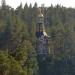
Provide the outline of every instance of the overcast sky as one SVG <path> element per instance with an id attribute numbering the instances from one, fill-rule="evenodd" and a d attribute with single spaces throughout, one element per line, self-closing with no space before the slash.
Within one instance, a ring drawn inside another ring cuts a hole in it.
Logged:
<path id="1" fill-rule="evenodd" d="M 29 5 L 31 2 L 33 6 L 36 1 L 40 7 L 41 4 L 45 4 L 45 6 L 50 6 L 52 3 L 55 7 L 56 4 L 60 4 L 67 7 L 71 7 L 75 8 L 75 0 L 6 0 L 6 3 L 11 6 L 15 8 L 20 5 L 21 1 L 23 4 L 24 5 L 27 1 L 28 5 Z M 0 0 L 0 4 L 1 6 L 1 1 L 3 0 Z"/>

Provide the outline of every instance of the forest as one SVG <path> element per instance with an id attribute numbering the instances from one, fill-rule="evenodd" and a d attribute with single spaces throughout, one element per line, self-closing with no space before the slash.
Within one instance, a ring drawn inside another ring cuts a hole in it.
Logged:
<path id="1" fill-rule="evenodd" d="M 33 7 L 32 4 L 29 5 L 26 3 L 23 8 L 22 2 L 16 9 L 15 9 L 6 4 L 5 0 L 2 0 L 2 3 L 0 7 L 0 75 L 39 75 L 38 72 L 38 62 L 36 58 L 36 47 L 35 49 L 36 41 L 36 34 L 35 36 L 36 30 L 36 20 L 38 4 L 36 2 Z M 55 5 L 57 6 L 50 5 L 50 7 L 41 7 L 42 11 L 43 15 L 44 13 L 44 18 L 45 28 L 48 35 L 50 36 L 49 41 L 49 45 L 48 45 L 50 53 L 49 54 L 47 59 L 46 60 L 48 71 L 48 75 L 75 75 L 75 9 L 73 8 L 69 8 L 59 5 Z"/>

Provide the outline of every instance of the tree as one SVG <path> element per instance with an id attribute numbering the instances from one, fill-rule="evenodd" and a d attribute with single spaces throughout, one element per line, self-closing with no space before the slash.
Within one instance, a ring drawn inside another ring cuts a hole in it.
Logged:
<path id="1" fill-rule="evenodd" d="M 2 8 L 5 8 L 6 6 L 6 1 L 4 0 L 2 0 Z"/>
<path id="2" fill-rule="evenodd" d="M 23 71 L 21 67 L 15 59 L 6 52 L 0 51 L 0 75 L 25 75 L 25 71 Z"/>

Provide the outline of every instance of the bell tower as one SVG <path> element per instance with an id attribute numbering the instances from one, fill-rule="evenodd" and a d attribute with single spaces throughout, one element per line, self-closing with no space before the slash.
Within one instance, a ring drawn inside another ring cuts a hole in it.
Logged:
<path id="1" fill-rule="evenodd" d="M 48 71 L 47 66 L 46 59 L 49 53 L 48 48 L 48 42 L 49 36 L 47 34 L 45 30 L 44 23 L 44 15 L 42 13 L 41 8 L 38 8 L 38 12 L 37 10 L 38 14 L 37 12 L 36 26 L 36 36 L 37 40 L 36 41 L 36 48 L 37 58 L 39 69 L 39 75 L 48 75 Z"/>
<path id="2" fill-rule="evenodd" d="M 44 22 L 44 15 L 42 13 L 41 8 L 38 8 L 38 9 L 37 13 L 38 11 L 37 15 L 36 26 L 36 31 L 37 43 L 36 45 L 37 49 L 37 55 L 41 55 L 44 56 L 48 54 L 48 48 L 47 50 L 48 46 L 47 48 L 48 44 L 48 37 L 49 37 L 45 31 Z"/>

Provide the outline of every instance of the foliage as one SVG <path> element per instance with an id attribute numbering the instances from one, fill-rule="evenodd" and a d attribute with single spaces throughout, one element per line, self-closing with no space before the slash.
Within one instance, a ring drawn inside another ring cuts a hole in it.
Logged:
<path id="1" fill-rule="evenodd" d="M 22 3 L 15 9 L 7 5 L 6 4 L 5 0 L 2 0 L 2 5 L 0 7 L 0 75 L 38 75 L 38 62 L 36 56 L 36 46 L 35 48 L 36 42 L 36 35 L 35 37 L 36 29 L 36 22 L 37 10 L 38 6 L 36 2 L 32 8 L 32 4 L 31 3 L 28 7 L 27 2 L 24 7 L 23 9 L 22 4 Z M 50 55 L 46 58 L 48 59 L 44 62 L 47 66 L 46 65 L 49 74 L 54 75 L 75 75 L 75 71 L 74 73 L 75 67 L 75 32 L 75 9 L 71 8 L 67 8 L 59 5 L 56 5 L 55 7 L 52 5 L 49 7 L 42 7 L 43 10 L 42 11 L 44 14 L 45 26 L 46 30 L 50 36 L 49 41 Z"/>

